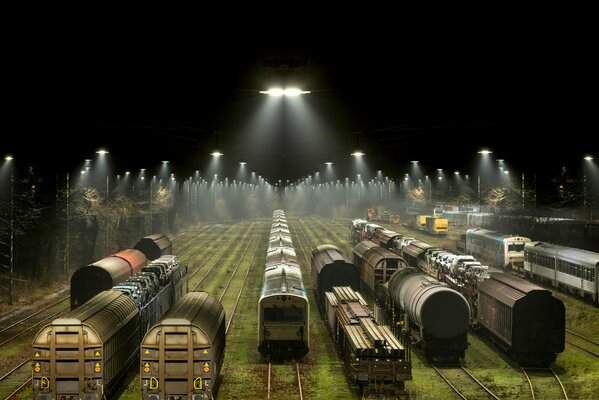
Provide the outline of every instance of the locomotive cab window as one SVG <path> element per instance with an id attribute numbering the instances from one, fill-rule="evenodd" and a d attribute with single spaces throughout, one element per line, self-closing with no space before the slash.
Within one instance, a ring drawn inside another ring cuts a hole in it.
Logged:
<path id="1" fill-rule="evenodd" d="M 264 308 L 264 323 L 303 323 L 303 310 L 299 308 Z"/>
<path id="2" fill-rule="evenodd" d="M 508 247 L 508 251 L 516 251 L 520 252 L 524 250 L 524 244 L 509 244 Z"/>

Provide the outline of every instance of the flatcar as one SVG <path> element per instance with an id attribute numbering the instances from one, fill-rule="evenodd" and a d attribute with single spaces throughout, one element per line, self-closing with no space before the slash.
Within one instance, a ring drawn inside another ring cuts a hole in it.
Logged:
<path id="1" fill-rule="evenodd" d="M 557 353 L 563 352 L 565 345 L 565 308 L 563 303 L 558 299 L 552 296 L 551 292 L 515 276 L 507 273 L 490 274 L 490 278 L 478 284 L 479 299 L 478 314 L 479 324 L 492 334 L 492 338 L 500 347 L 504 348 L 513 359 L 524 365 L 538 365 L 545 366 L 556 360 Z"/>
<path id="2" fill-rule="evenodd" d="M 314 248 L 311 257 L 311 262 L 312 282 L 314 286 L 316 299 L 321 311 L 324 311 L 325 292 L 330 292 L 333 286 L 348 286 L 357 291 L 360 287 L 360 271 L 354 264 L 349 262 L 341 251 L 335 245 L 325 244 Z"/>
<path id="3" fill-rule="evenodd" d="M 224 308 L 216 299 L 205 292 L 189 292 L 179 299 L 161 321 L 153 326 L 143 338 L 140 349 L 141 398 L 145 400 L 174 399 L 212 399 L 218 388 L 220 373 L 224 359 L 226 340 L 226 320 Z"/>
<path id="4" fill-rule="evenodd" d="M 363 287 L 368 294 L 372 296 L 380 285 L 386 283 L 389 279 L 401 265 L 405 265 L 405 261 L 402 258 L 386 249 L 380 247 L 372 241 L 362 241 L 353 247 L 354 263 L 360 271 Z"/>
<path id="5" fill-rule="evenodd" d="M 75 309 L 102 291 L 107 290 L 124 281 L 128 278 L 137 273 L 147 264 L 147 258 L 141 251 L 134 249 L 127 249 L 83 267 L 80 268 L 74 272 L 71 278 L 71 309 Z"/>
<path id="6" fill-rule="evenodd" d="M 182 274 L 171 273 L 166 285 L 160 287 L 158 292 L 143 302 L 134 299 L 132 286 L 119 288 L 101 292 L 88 301 L 42 328 L 35 337 L 33 343 L 33 397 L 39 400 L 62 399 L 80 399 L 91 400 L 108 398 L 115 388 L 115 384 L 137 356 L 140 342 L 147 329 L 160 319 L 162 311 L 169 308 L 178 298 L 179 294 L 187 291 L 187 266 L 176 266 Z"/>
<path id="7" fill-rule="evenodd" d="M 325 305 L 331 333 L 343 357 L 351 382 L 358 385 L 362 396 L 405 396 L 405 380 L 412 380 L 410 348 L 394 335 L 389 327 L 378 323 L 361 295 L 348 286 L 344 287 L 334 286 L 325 295 Z"/>
<path id="8" fill-rule="evenodd" d="M 531 241 L 528 237 L 514 236 L 503 234 L 497 232 L 479 228 L 473 228 L 466 231 L 466 252 L 473 255 L 482 262 L 487 263 L 492 267 L 506 268 L 510 268 L 517 271 L 522 271 L 524 262 L 524 248 L 525 244 Z"/>
<path id="9" fill-rule="evenodd" d="M 549 283 L 554 287 L 566 290 L 576 295 L 597 303 L 599 302 L 599 253 L 542 242 L 536 241 L 524 244 L 524 273 L 534 279 Z"/>
<path id="10" fill-rule="evenodd" d="M 470 313 L 470 307 L 466 299 L 460 293 L 434 278 L 413 267 L 403 267 L 393 274 L 388 283 L 383 286 L 387 292 L 380 292 L 379 303 L 383 303 L 392 321 L 403 321 L 404 330 L 409 331 L 414 339 L 422 348 L 427 358 L 436 362 L 456 362 L 464 358 L 467 347 L 467 331 Z"/>
<path id="11" fill-rule="evenodd" d="M 168 255 L 173 254 L 172 249 L 172 242 L 166 235 L 157 233 L 144 237 L 133 247 L 146 255 L 147 259 L 152 260 L 157 259 L 164 255 Z"/>

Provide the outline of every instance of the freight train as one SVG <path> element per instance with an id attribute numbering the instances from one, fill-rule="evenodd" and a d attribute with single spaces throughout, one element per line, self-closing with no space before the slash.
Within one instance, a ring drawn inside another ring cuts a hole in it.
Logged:
<path id="1" fill-rule="evenodd" d="M 141 398 L 145 400 L 175 399 L 188 400 L 212 400 L 218 389 L 220 373 L 224 359 L 226 343 L 226 320 L 224 308 L 218 300 L 204 292 L 189 292 L 180 298 L 159 323 L 155 324 L 143 338 L 140 349 Z"/>
<path id="2" fill-rule="evenodd" d="M 162 234 L 154 234 L 143 238 L 131 249 L 127 249 L 80 268 L 75 271 L 71 278 L 71 310 L 75 309 L 102 291 L 109 289 L 143 270 L 149 260 L 155 260 L 164 255 L 172 254 L 172 244 L 168 237 Z M 160 279 L 164 282 L 164 276 Z"/>
<path id="3" fill-rule="evenodd" d="M 312 252 L 311 267 L 318 306 L 342 355 L 351 381 L 358 385 L 363 396 L 372 394 L 383 395 L 394 395 L 405 394 L 405 380 L 412 380 L 411 369 L 410 346 L 405 344 L 405 339 L 395 337 L 390 328 L 377 322 L 363 297 L 356 290 L 360 284 L 360 272 L 352 263 L 348 262 L 342 252 L 334 245 L 319 245 Z"/>
<path id="4" fill-rule="evenodd" d="M 457 255 L 420 241 L 403 242 L 399 234 L 393 235 L 388 233 L 382 238 L 393 237 L 392 242 L 377 238 L 373 229 L 374 235 L 373 240 L 383 245 L 388 245 L 389 250 L 402 256 L 411 267 L 417 268 L 445 283 L 462 294 L 467 300 L 470 307 L 470 325 L 475 328 L 480 328 L 512 358 L 523 365 L 547 365 L 554 361 L 558 353 L 563 352 L 565 345 L 565 307 L 560 300 L 551 295 L 551 292 L 528 282 L 514 275 L 483 265 L 471 255 Z M 493 244 L 498 254 L 497 259 L 500 266 L 520 263 L 518 253 L 522 254 L 521 246 L 525 248 L 532 247 L 524 238 L 508 236 L 492 235 L 485 232 L 483 238 L 474 235 L 480 232 L 471 232 L 471 239 L 477 238 L 479 248 L 483 248 L 483 243 L 488 252 Z M 353 232 L 353 237 L 364 234 Z"/>
<path id="5" fill-rule="evenodd" d="M 421 273 L 416 269 L 410 268 L 403 258 L 371 241 L 366 240 L 356 244 L 353 250 L 354 264 L 358 267 L 364 291 L 374 303 L 374 310 L 378 320 L 386 320 L 394 327 L 403 324 L 402 328 L 395 331 L 399 334 L 403 331 L 407 331 L 423 350 L 426 357 L 433 361 L 448 362 L 455 362 L 463 358 L 467 347 L 467 331 L 470 309 L 467 301 L 461 294 L 442 283 Z"/>
<path id="6" fill-rule="evenodd" d="M 306 355 L 309 350 L 309 318 L 310 308 L 303 282 L 300 267 L 296 260 L 296 256 L 290 234 L 286 233 L 281 229 L 288 229 L 284 210 L 274 210 L 273 215 L 273 220 L 267 253 L 267 258 L 258 308 L 258 350 L 266 359 L 297 359 Z"/>
<path id="7" fill-rule="evenodd" d="M 146 331 L 159 320 L 163 312 L 169 309 L 187 290 L 187 266 L 180 265 L 174 256 L 163 256 L 156 261 L 169 266 L 162 277 L 158 269 L 151 270 L 148 274 L 154 274 L 153 278 L 142 272 L 137 274 L 109 290 L 102 291 L 83 304 L 42 328 L 37 334 L 33 342 L 33 397 L 41 400 L 60 399 L 84 399 L 88 400 L 103 399 L 113 391 L 116 383 L 137 356 L 141 340 Z M 152 281 L 161 283 L 153 286 Z M 123 269 L 129 268 L 122 265 Z"/>

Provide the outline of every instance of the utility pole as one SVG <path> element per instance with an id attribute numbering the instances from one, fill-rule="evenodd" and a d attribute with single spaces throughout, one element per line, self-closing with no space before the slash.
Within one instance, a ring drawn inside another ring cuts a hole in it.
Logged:
<path id="1" fill-rule="evenodd" d="M 109 208 L 109 176 L 107 172 L 106 183 L 106 248 L 105 255 L 108 256 L 109 252 L 109 220 L 108 216 Z"/>
<path id="2" fill-rule="evenodd" d="M 70 214 L 70 176 L 67 171 L 66 180 L 66 227 L 65 248 L 63 260 L 63 271 L 66 279 L 68 273 L 69 258 L 70 248 L 70 232 L 69 228 Z"/>
<path id="3" fill-rule="evenodd" d="M 482 212 L 481 207 L 481 182 L 480 175 L 478 175 L 477 178 L 477 187 L 478 199 L 479 213 Z"/>

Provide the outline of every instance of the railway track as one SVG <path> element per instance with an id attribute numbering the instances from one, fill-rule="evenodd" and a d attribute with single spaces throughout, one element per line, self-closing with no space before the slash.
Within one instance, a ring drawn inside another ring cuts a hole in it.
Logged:
<path id="1" fill-rule="evenodd" d="M 566 342 L 572 346 L 577 348 L 595 357 L 599 357 L 599 343 L 587 337 L 573 331 L 566 329 L 566 334 L 571 336 L 570 339 L 566 338 Z"/>
<path id="2" fill-rule="evenodd" d="M 443 372 L 439 367 L 432 366 L 437 373 L 450 387 L 458 396 L 464 400 L 476 398 L 477 399 L 490 398 L 495 400 L 499 400 L 499 398 L 465 368 L 461 366 L 458 368 L 443 368 Z M 477 385 L 471 385 L 472 381 Z"/>
<path id="3" fill-rule="evenodd" d="M 273 392 L 272 388 L 274 383 L 272 363 L 268 362 L 267 385 L 267 397 L 266 395 L 267 400 L 271 399 L 271 395 Z M 303 395 L 303 391 L 300 370 L 300 364 L 295 362 L 295 374 L 298 392 L 299 399 L 302 400 L 304 399 Z"/>
<path id="4" fill-rule="evenodd" d="M 47 305 L 43 308 L 32 313 L 27 316 L 20 319 L 7 326 L 0 329 L 0 335 L 7 331 L 21 324 L 53 307 L 68 299 L 71 296 L 64 296 Z"/>
<path id="5" fill-rule="evenodd" d="M 191 283 L 192 278 L 210 261 L 220 250 L 227 242 L 225 239 L 221 239 L 222 243 L 217 247 L 206 250 L 211 254 L 207 257 L 206 257 L 202 263 L 193 269 L 193 270 L 188 277 L 188 282 Z M 193 258 L 197 258 L 204 254 L 204 251 L 200 254 L 195 253 L 189 256 L 186 260 Z M 230 237 L 231 239 L 231 235 L 227 235 L 231 228 L 225 232 L 221 235 Z M 240 235 L 236 235 L 233 239 L 238 239 Z M 230 243 L 235 243 L 232 239 Z"/>
<path id="6" fill-rule="evenodd" d="M 4 398 L 7 400 L 12 398 L 22 391 L 31 381 L 31 370 L 30 363 L 33 358 L 28 358 L 0 377 L 0 388 L 4 388 L 0 392 L 7 397 Z M 6 393 L 9 389 L 9 386 L 12 387 L 18 386 L 12 392 Z"/>
<path id="7" fill-rule="evenodd" d="M 198 282 L 194 287 L 194 291 L 199 289 L 200 287 L 206 280 L 222 259 L 232 253 L 234 247 L 244 242 L 249 232 L 254 224 L 251 224 L 245 231 L 234 237 L 226 251 L 221 254 Z M 195 269 L 193 274 L 189 278 L 189 280 L 198 272 L 207 261 L 221 249 L 225 243 L 224 241 L 215 252 L 211 254 L 209 258 L 199 267 Z M 254 235 L 256 230 L 254 229 Z"/>
<path id="8" fill-rule="evenodd" d="M 242 284 L 239 290 L 234 303 L 232 311 L 227 322 L 225 333 L 228 333 L 231 324 L 239 303 L 241 296 L 246 284 L 249 273 L 252 268 L 252 265 L 256 254 L 262 242 L 258 240 L 255 248 L 249 263 L 249 265 L 244 276 Z M 244 252 L 235 270 L 223 291 L 219 297 L 218 301 L 222 302 L 222 300 L 231 283 L 232 279 L 236 272 L 249 246 L 249 243 L 248 246 Z"/>
<path id="9" fill-rule="evenodd" d="M 568 400 L 568 396 L 562 383 L 557 374 L 552 369 L 546 368 L 522 368 L 523 373 L 531 391 L 531 396 L 532 400 L 553 399 L 557 399 L 561 398 Z M 554 384 L 557 382 L 558 385 Z"/>

